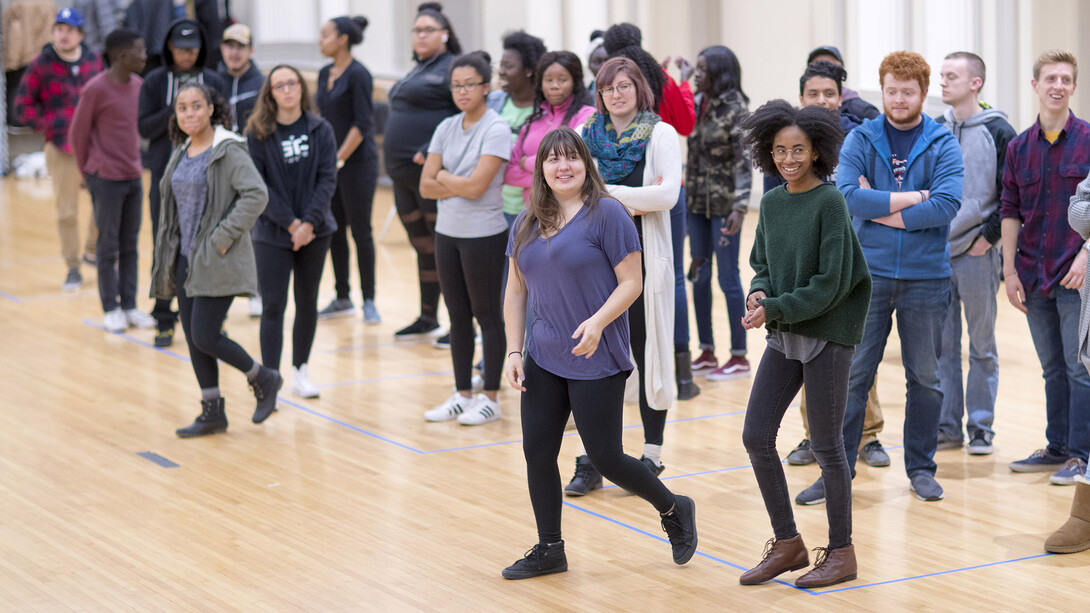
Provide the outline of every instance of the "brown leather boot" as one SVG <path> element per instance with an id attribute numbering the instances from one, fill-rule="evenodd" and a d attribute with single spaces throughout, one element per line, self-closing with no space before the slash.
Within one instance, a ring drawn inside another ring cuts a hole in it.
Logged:
<path id="1" fill-rule="evenodd" d="M 1070 516 L 1062 526 L 1046 540 L 1044 547 L 1047 552 L 1056 553 L 1076 553 L 1090 548 L 1090 484 L 1086 481 L 1076 478 L 1074 499 Z"/>
<path id="2" fill-rule="evenodd" d="M 800 534 L 795 537 L 781 540 L 771 539 L 766 543 L 762 561 L 754 568 L 741 575 L 740 580 L 741 585 L 754 585 L 766 582 L 785 572 L 801 569 L 809 565 L 808 553 Z"/>
<path id="3" fill-rule="evenodd" d="M 815 549 L 818 553 L 814 568 L 797 579 L 795 585 L 802 588 L 813 588 L 829 586 L 839 583 L 856 579 L 857 575 L 857 567 L 853 544 L 849 546 L 835 549 L 819 548 Z"/>

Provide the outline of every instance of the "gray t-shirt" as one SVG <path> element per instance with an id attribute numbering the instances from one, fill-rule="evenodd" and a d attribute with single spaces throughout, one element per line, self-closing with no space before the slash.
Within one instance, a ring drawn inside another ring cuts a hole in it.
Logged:
<path id="1" fill-rule="evenodd" d="M 428 148 L 428 152 L 442 155 L 443 168 L 454 175 L 465 177 L 471 176 L 482 155 L 490 155 L 509 161 L 512 149 L 511 130 L 504 118 L 489 108 L 480 120 L 467 130 L 461 128 L 465 113 L 460 113 L 446 119 L 436 128 Z M 489 186 L 481 197 L 475 200 L 458 197 L 439 199 L 435 231 L 446 236 L 457 238 L 479 238 L 493 236 L 507 231 L 508 227 L 503 213 L 502 186 L 505 165 L 501 165 Z"/>
<path id="2" fill-rule="evenodd" d="M 206 205 L 208 188 L 207 171 L 212 149 L 210 146 L 205 152 L 193 157 L 183 155 L 171 179 L 171 185 L 177 208 L 181 237 L 181 255 L 189 259 L 193 243 Z"/>
<path id="3" fill-rule="evenodd" d="M 825 348 L 828 341 L 787 332 L 783 332 L 775 330 L 770 330 L 766 337 L 767 346 L 784 354 L 787 359 L 798 361 L 805 364 L 817 357 Z"/>

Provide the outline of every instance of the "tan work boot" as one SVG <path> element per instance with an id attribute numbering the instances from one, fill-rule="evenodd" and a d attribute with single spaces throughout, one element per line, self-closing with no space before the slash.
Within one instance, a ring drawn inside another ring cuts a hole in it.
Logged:
<path id="1" fill-rule="evenodd" d="M 1090 483 L 1085 478 L 1077 477 L 1075 484 L 1075 493 L 1070 516 L 1062 526 L 1046 540 L 1044 547 L 1047 552 L 1056 553 L 1076 553 L 1090 548 Z"/>

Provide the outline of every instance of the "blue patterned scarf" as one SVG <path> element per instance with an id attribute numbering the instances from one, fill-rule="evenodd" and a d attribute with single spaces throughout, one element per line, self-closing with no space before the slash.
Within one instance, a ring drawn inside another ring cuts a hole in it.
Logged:
<path id="1" fill-rule="evenodd" d="M 638 113 L 623 133 L 617 135 L 609 115 L 593 114 L 587 119 L 583 132 L 583 138 L 589 149 L 591 154 L 597 161 L 598 169 L 606 184 L 616 184 L 632 173 L 644 156 L 654 127 L 662 119 L 652 111 L 643 111 Z"/>

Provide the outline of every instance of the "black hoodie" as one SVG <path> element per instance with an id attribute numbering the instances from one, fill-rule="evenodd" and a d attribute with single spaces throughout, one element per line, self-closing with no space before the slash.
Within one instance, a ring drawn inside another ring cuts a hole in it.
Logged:
<path id="1" fill-rule="evenodd" d="M 173 110 L 173 104 L 181 85 L 190 80 L 195 79 L 218 90 L 225 100 L 230 96 L 228 83 L 214 70 L 206 67 L 209 47 L 208 38 L 203 28 L 195 20 L 182 19 L 172 22 L 162 42 L 164 65 L 151 71 L 144 79 L 140 93 L 138 117 L 139 135 L 150 140 L 145 165 L 157 179 L 165 170 L 172 148 L 168 132 L 168 122 Z M 173 30 L 183 24 L 196 27 L 201 34 L 202 45 L 192 72 L 183 74 L 175 70 L 174 59 L 167 45 Z"/>

